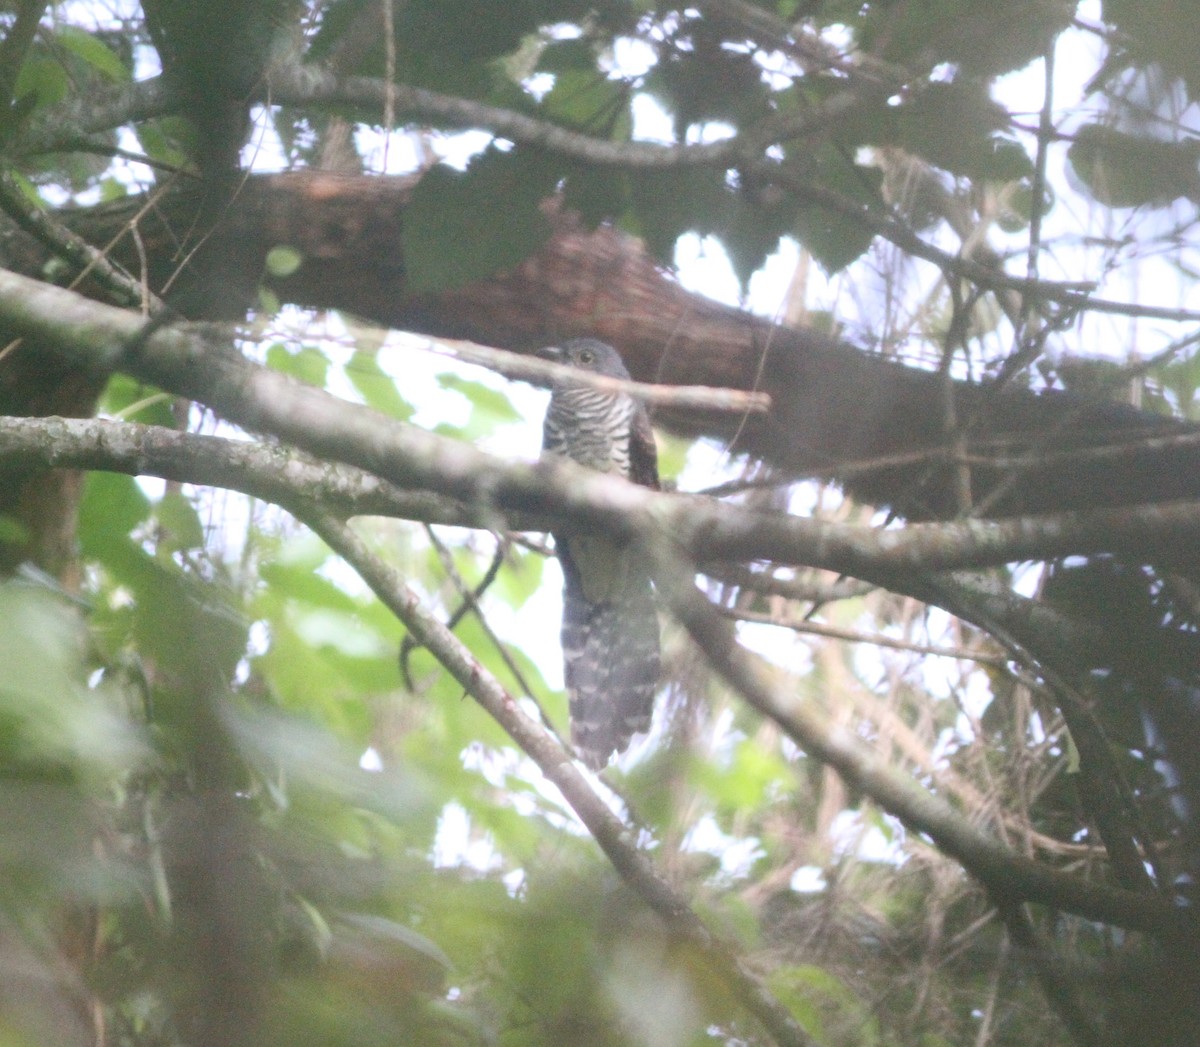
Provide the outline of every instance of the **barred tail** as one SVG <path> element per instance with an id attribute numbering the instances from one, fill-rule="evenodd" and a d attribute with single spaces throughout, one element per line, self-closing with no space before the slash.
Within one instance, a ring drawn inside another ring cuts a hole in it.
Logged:
<path id="1" fill-rule="evenodd" d="M 649 729 L 660 664 L 659 630 L 651 582 L 647 576 L 631 567 L 625 571 L 621 584 L 602 601 L 587 600 L 579 574 L 569 556 L 563 557 L 560 543 L 560 557 L 564 562 L 564 606 L 562 632 L 565 678 L 569 696 L 572 742 L 586 766 L 596 770 L 606 765 L 613 752 L 623 752 L 633 734 Z"/>

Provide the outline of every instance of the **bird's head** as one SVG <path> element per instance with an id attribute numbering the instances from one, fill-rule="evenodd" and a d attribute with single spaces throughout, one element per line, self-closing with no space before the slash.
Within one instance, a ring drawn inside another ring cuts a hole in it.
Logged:
<path id="1" fill-rule="evenodd" d="M 620 356 L 614 348 L 604 342 L 591 338 L 579 338 L 564 342 L 562 346 L 553 346 L 543 349 L 539 355 L 556 362 L 609 377 L 630 380 L 630 375 Z"/>

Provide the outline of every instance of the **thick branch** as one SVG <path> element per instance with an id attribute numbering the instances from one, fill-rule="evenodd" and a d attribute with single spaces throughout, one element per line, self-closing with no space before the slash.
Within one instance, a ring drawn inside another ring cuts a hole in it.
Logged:
<path id="1" fill-rule="evenodd" d="M 403 490 L 367 472 L 345 465 L 319 461 L 286 446 L 189 433 L 163 427 L 111 421 L 64 418 L 19 418 L 0 416 L 0 466 L 5 472 L 68 468 L 160 477 L 172 481 L 234 490 L 290 509 L 296 502 L 315 503 L 342 516 L 375 515 L 461 526 L 482 526 L 481 517 L 459 503 L 433 493 Z M 530 520 L 530 529 L 543 529 L 537 520 Z"/>
<path id="2" fill-rule="evenodd" d="M 337 399 L 209 344 L 192 328 L 170 327 L 156 332 L 141 346 L 142 322 L 133 315 L 10 273 L 0 273 L 0 315 L 16 332 L 38 338 L 93 370 L 121 369 L 146 382 L 209 405 L 226 418 L 251 430 L 273 433 L 321 458 L 356 465 L 404 487 L 437 491 L 489 513 L 561 511 L 575 527 L 601 527 L 626 535 L 659 527 L 692 556 L 705 559 L 764 559 L 822 567 L 895 586 L 899 577 L 914 571 L 935 571 L 1102 551 L 1169 559 L 1193 548 L 1200 531 L 1200 513 L 1192 502 L 994 522 L 978 521 L 878 530 L 737 509 L 695 497 L 657 495 L 613 477 L 595 474 L 561 461 L 513 463 Z"/>
<path id="3" fill-rule="evenodd" d="M 22 132 L 13 146 L 13 152 L 33 154 L 69 150 L 77 142 L 93 134 L 163 115 L 169 111 L 170 95 L 161 76 L 109 89 L 77 95 L 46 110 Z"/>
<path id="4" fill-rule="evenodd" d="M 966 423 L 965 447 L 943 432 L 945 390 L 938 375 L 884 361 L 810 331 L 792 330 L 689 293 L 662 273 L 638 242 L 611 229 L 585 231 L 567 214 L 553 213 L 554 234 L 539 252 L 513 270 L 458 290 L 434 295 L 405 294 L 404 212 L 413 179 L 342 177 L 311 173 L 249 177 L 222 216 L 222 227 L 192 255 L 201 203 L 186 186 L 138 220 L 139 201 L 81 212 L 69 224 L 94 243 L 105 243 L 132 223 L 148 258 L 150 287 L 160 290 L 169 279 L 183 299 L 207 296 L 216 317 L 239 318 L 261 280 L 267 250 L 280 243 L 295 246 L 305 261 L 293 275 L 271 283 L 280 299 L 362 315 L 382 325 L 527 350 L 574 335 L 595 335 L 619 347 L 635 378 L 767 392 L 773 409 L 747 419 L 673 407 L 657 411 L 657 421 L 689 434 L 736 440 L 735 448 L 767 460 L 786 478 L 820 473 L 836 478 L 863 500 L 893 506 L 912 519 L 953 517 L 961 511 L 958 481 L 967 469 L 978 502 L 999 490 L 1003 496 L 988 508 L 994 515 L 1200 497 L 1200 464 L 1190 446 L 1138 443 L 1134 437 L 1170 437 L 1192 433 L 1194 428 L 1108 403 L 955 384 L 956 415 Z M 37 274 L 44 257 L 14 237 L 0 243 L 7 268 Z M 137 246 L 131 236 L 118 245 L 119 259 L 131 273 L 140 271 Z M 1122 442 L 1123 450 L 1105 459 L 1069 459 L 1069 453 Z M 175 275 L 180 258 L 188 258 L 197 275 Z"/>

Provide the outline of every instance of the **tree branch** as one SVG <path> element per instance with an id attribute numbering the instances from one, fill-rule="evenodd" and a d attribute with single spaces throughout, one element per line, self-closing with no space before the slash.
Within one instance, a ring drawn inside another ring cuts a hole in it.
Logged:
<path id="1" fill-rule="evenodd" d="M 176 482 L 234 490 L 288 508 L 299 498 L 322 506 L 343 516 L 374 515 L 468 527 L 483 526 L 482 519 L 467 507 L 434 493 L 403 490 L 374 475 L 351 466 L 319 461 L 291 447 L 187 433 L 164 427 L 114 421 L 52 417 L 22 418 L 0 415 L 0 461 L 7 471 L 67 468 L 153 476 Z M 541 529 L 542 520 L 529 520 L 530 529 Z"/>
<path id="2" fill-rule="evenodd" d="M 730 507 L 696 497 L 657 494 L 614 477 L 594 473 L 565 461 L 509 462 L 466 445 L 390 419 L 253 364 L 202 336 L 205 329 L 182 324 L 155 331 L 141 344 L 144 327 L 138 317 L 35 280 L 0 271 L 0 317 L 15 333 L 34 336 L 93 371 L 122 370 L 146 382 L 210 406 L 226 419 L 251 430 L 275 434 L 323 460 L 344 461 L 405 487 L 434 491 L 459 500 L 506 529 L 508 511 L 555 513 L 579 529 L 599 528 L 631 537 L 660 528 L 680 549 L 699 559 L 764 560 L 821 567 L 905 591 L 905 575 L 1105 551 L 1168 561 L 1187 554 L 1200 536 L 1200 509 L 1191 501 L 992 521 L 973 520 L 890 529 L 864 528 Z"/>
<path id="3" fill-rule="evenodd" d="M 640 169 L 737 166 L 744 159 L 759 155 L 772 142 L 807 135 L 845 118 L 851 109 L 863 105 L 861 98 L 848 91 L 831 96 L 823 104 L 800 113 L 791 112 L 750 127 L 733 137 L 710 143 L 665 145 L 635 141 L 621 142 L 601 139 L 510 110 L 402 84 L 389 86 L 383 79 L 339 75 L 321 66 L 292 63 L 276 66 L 261 90 L 260 101 L 305 106 L 354 106 L 382 114 L 392 96 L 396 108 L 411 117 L 461 128 L 480 128 L 516 142 L 596 165 Z"/>
<path id="4" fill-rule="evenodd" d="M 813 1043 L 782 1004 L 767 991 L 729 947 L 715 937 L 681 896 L 657 873 L 648 857 L 631 844 L 629 829 L 599 797 L 553 735 L 521 710 L 519 704 L 453 634 L 421 605 L 420 600 L 394 569 L 375 558 L 349 527 L 317 509 L 301 513 L 301 518 L 340 556 L 355 569 L 382 602 L 388 607 L 461 685 L 485 709 L 536 764 L 548 780 L 559 789 L 623 879 L 664 922 L 669 931 L 698 948 L 713 973 L 730 986 L 742 1005 L 761 1022 L 779 1044 L 810 1047 Z"/>
<path id="5" fill-rule="evenodd" d="M 547 386 L 563 379 L 604 392 L 624 392 L 651 406 L 660 406 L 682 410 L 726 412 L 740 414 L 770 412 L 772 399 L 768 393 L 710 386 L 674 385 L 618 379 L 519 353 L 458 341 L 439 340 L 432 348 L 462 362 L 485 366 L 508 377 Z"/>
<path id="6" fill-rule="evenodd" d="M 1087 883 L 1053 871 L 1015 853 L 972 826 L 950 806 L 886 764 L 851 733 L 828 723 L 810 704 L 776 689 L 773 672 L 737 644 L 732 627 L 694 586 L 691 572 L 662 543 L 646 545 L 657 588 L 718 673 L 753 707 L 776 723 L 809 755 L 834 768 L 851 786 L 860 789 L 914 830 L 928 835 L 943 852 L 955 858 L 998 899 L 1035 902 L 1090 918 L 1146 932 L 1166 940 L 1181 942 L 1200 932 L 1200 922 L 1159 898 Z"/>
<path id="7" fill-rule="evenodd" d="M 560 508 L 575 524 L 603 524 L 628 537 L 681 536 L 703 548 L 706 530 L 687 527 L 687 514 L 701 500 L 655 495 L 631 485 L 553 461 L 514 465 L 404 425 L 252 365 L 232 353 L 208 350 L 194 331 L 171 327 L 154 333 L 143 347 L 135 343 L 142 325 L 128 314 L 10 274 L 0 274 L 0 315 L 32 326 L 25 333 L 58 337 L 58 344 L 80 357 L 122 365 L 134 375 L 210 404 L 235 421 L 276 431 L 315 452 L 341 458 L 399 481 L 453 494 L 492 516 L 504 507 Z M 1018 858 L 965 824 L 946 806 L 882 764 L 855 741 L 830 730 L 813 711 L 795 705 L 773 691 L 761 668 L 735 645 L 731 629 L 676 569 L 673 575 L 660 564 L 659 582 L 678 614 L 722 672 L 761 711 L 781 724 L 803 748 L 832 766 L 918 830 L 927 832 L 995 892 L 1054 905 L 1080 914 L 1162 934 L 1179 925 L 1178 911 L 1123 892 L 1089 887 Z M 739 517 L 744 511 L 718 506 L 707 513 L 706 527 L 719 527 L 721 513 Z M 812 525 L 812 521 L 776 521 L 762 514 L 744 514 L 763 528 L 775 523 Z M 40 314 L 50 301 L 59 308 L 50 318 Z M 12 298 L 13 287 L 32 293 Z M 891 531 L 873 535 L 885 544 Z"/>
<path id="8" fill-rule="evenodd" d="M 31 202 L 7 172 L 0 172 L 0 208 L 21 228 L 54 254 L 72 265 L 76 282 L 89 274 L 116 303 L 123 305 L 161 309 L 162 302 L 133 277 L 111 261 L 100 251 Z"/>
<path id="9" fill-rule="evenodd" d="M 82 94 L 48 108 L 16 137 L 10 149 L 16 154 L 33 154 L 62 151 L 71 148 L 74 143 L 95 133 L 154 118 L 169 113 L 172 101 L 162 76 L 108 89 Z"/>

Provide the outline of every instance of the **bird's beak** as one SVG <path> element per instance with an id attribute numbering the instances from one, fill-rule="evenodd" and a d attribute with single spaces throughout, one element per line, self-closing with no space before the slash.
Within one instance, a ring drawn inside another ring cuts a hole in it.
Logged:
<path id="1" fill-rule="evenodd" d="M 534 355 L 546 360 L 557 363 L 563 362 L 563 350 L 557 346 L 547 346 L 534 351 Z"/>

